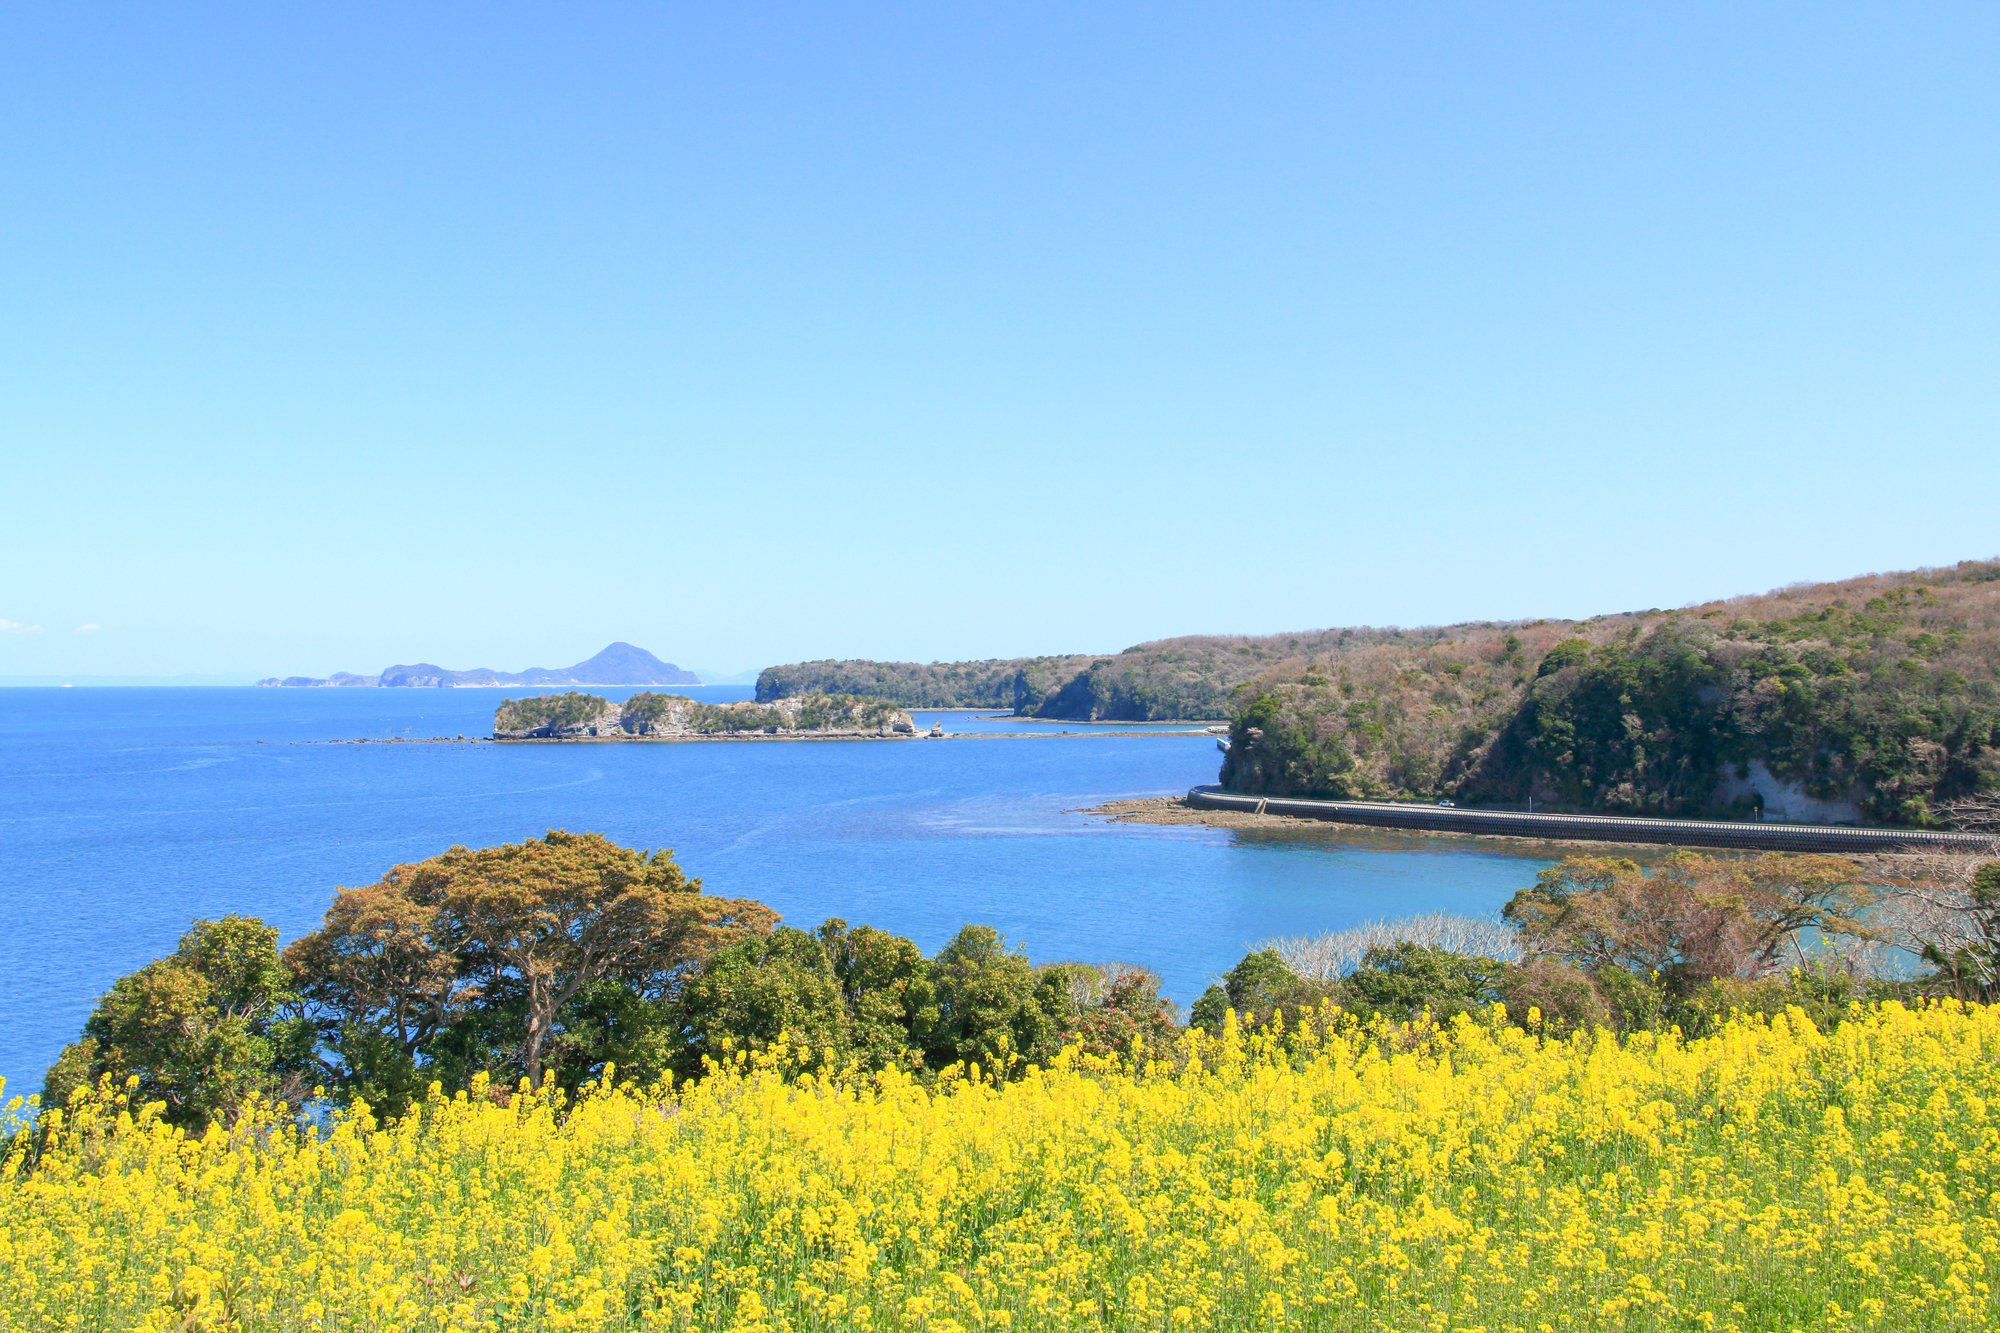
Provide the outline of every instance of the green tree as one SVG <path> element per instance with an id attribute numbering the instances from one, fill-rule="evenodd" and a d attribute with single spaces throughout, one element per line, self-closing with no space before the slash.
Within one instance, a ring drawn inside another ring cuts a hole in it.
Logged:
<path id="1" fill-rule="evenodd" d="M 975 1062 L 998 1078 L 1007 1075 L 1015 1057 L 1027 1060 L 1045 1059 L 1055 1051 L 1056 1020 L 1037 1001 L 1035 973 L 1022 950 L 1008 950 L 1003 936 L 988 926 L 967 925 L 932 959 L 931 970 L 938 1018 L 925 1035 L 928 1062 L 934 1067 Z"/>
<path id="2" fill-rule="evenodd" d="M 714 952 L 681 990 L 674 1008 L 680 1034 L 679 1072 L 688 1078 L 700 1074 L 705 1058 L 727 1059 L 734 1050 L 762 1050 L 781 1040 L 806 1045 L 816 1056 L 831 1051 L 830 1068 L 845 1065 L 850 1047 L 849 1023 L 838 980 L 822 942 L 804 931 L 785 927 L 766 935 L 741 939 Z"/>
<path id="3" fill-rule="evenodd" d="M 844 920 L 830 917 L 816 932 L 828 955 L 848 1017 L 850 1041 L 858 1057 L 871 1069 L 921 1064 L 924 1038 L 937 1027 L 940 1018 L 929 964 L 913 941 L 867 925 L 849 928 Z"/>
<path id="4" fill-rule="evenodd" d="M 403 877 L 395 872 L 376 884 L 339 890 L 319 929 L 294 941 L 282 955 L 315 1019 L 329 1077 L 341 1101 L 361 1100 L 390 1115 L 399 1114 L 422 1092 L 440 1035 L 465 1021 L 480 992 L 454 945 L 440 928 L 439 904 L 413 898 Z"/>
<path id="5" fill-rule="evenodd" d="M 137 1078 L 136 1101 L 163 1103 L 163 1119 L 196 1133 L 211 1123 L 229 1123 L 252 1098 L 301 1103 L 310 1087 L 312 1028 L 297 1012 L 298 997 L 276 951 L 277 930 L 252 917 L 230 915 L 217 920 L 196 920 L 174 953 L 117 980 L 86 1021 L 81 1040 L 67 1047 L 45 1081 L 44 1105 L 61 1106 L 73 1090 L 108 1075 L 117 1083 Z"/>
<path id="6" fill-rule="evenodd" d="M 1364 1019 L 1379 1015 L 1396 1022 L 1411 1020 L 1426 1012 L 1440 1023 L 1459 1013 L 1475 1010 L 1498 1001 L 1508 976 L 1506 966 L 1491 959 L 1461 955 L 1446 950 L 1402 941 L 1390 946 L 1369 949 L 1358 968 L 1339 986 L 1338 995 L 1344 1007 Z"/>
<path id="7" fill-rule="evenodd" d="M 1267 1023 L 1281 1008 L 1296 1011 L 1315 1008 L 1322 999 L 1336 996 L 1336 986 L 1331 983 L 1301 977 L 1288 966 L 1274 948 L 1249 953 L 1223 977 L 1221 985 L 1208 988 L 1189 1012 L 1191 1023 L 1213 1034 L 1220 1031 L 1226 1010 L 1234 1010 L 1242 1021 L 1258 1024 Z"/>

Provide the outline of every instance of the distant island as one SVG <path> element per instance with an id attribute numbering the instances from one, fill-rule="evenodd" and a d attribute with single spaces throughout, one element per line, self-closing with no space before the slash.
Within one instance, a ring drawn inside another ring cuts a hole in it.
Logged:
<path id="1" fill-rule="evenodd" d="M 698 676 L 629 643 L 615 642 L 596 655 L 571 667 L 556 669 L 533 668 L 520 672 L 500 672 L 485 668 L 457 671 L 426 663 L 392 665 L 373 677 L 343 672 L 324 679 L 299 676 L 260 679 L 259 686 L 286 687 L 474 687 L 519 686 L 533 687 L 702 685 Z"/>
<path id="2" fill-rule="evenodd" d="M 909 738 L 919 734 L 909 714 L 884 701 L 820 693 L 793 696 L 768 706 L 745 701 L 710 705 L 684 696 L 641 692 L 618 704 L 595 695 L 573 692 L 503 700 L 496 710 L 493 735 L 498 740 L 596 739 L 601 740 L 807 738 Z"/>

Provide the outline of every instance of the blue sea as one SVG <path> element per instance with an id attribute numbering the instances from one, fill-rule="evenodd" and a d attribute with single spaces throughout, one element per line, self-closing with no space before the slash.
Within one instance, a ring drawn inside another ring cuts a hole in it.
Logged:
<path id="1" fill-rule="evenodd" d="M 1115 798 L 1178 793 L 1215 777 L 1220 759 L 1211 736 L 1104 734 L 1105 728 L 921 713 L 961 739 L 882 742 L 613 744 L 350 744 L 358 738 L 487 736 L 502 690 L 137 688 L 0 688 L 0 1072 L 8 1094 L 27 1094 L 114 978 L 170 951 L 192 918 L 236 912 L 264 917 L 291 939 L 315 926 L 337 886 L 370 883 L 391 866 L 445 850 L 532 838 L 551 828 L 601 831 L 625 845 L 668 849 L 714 893 L 760 898 L 806 928 L 832 915 L 909 935 L 930 953 L 968 921 L 994 925 L 1036 960 L 1130 961 L 1155 968 L 1184 1005 L 1260 940 L 1432 909 L 1491 914 L 1544 863 L 1525 856 L 1323 827 L 1294 836 L 1106 823 L 1079 810 Z M 744 688 L 688 690 L 711 701 L 748 697 Z M 971 739 L 964 732 L 1041 733 L 1035 737 Z"/>

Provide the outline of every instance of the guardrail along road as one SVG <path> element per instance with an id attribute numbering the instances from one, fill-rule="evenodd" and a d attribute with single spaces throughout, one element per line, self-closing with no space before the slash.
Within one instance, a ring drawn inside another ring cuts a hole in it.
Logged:
<path id="1" fill-rule="evenodd" d="M 1796 852 L 1851 853 L 1937 849 L 1978 851 L 1993 848 L 1994 839 L 1982 835 L 1875 827 L 1682 820 L 1638 817 L 1507 812 L 1406 803 L 1342 801 L 1248 795 L 1228 792 L 1214 784 L 1190 788 L 1187 802 L 1194 808 L 1274 814 L 1383 828 L 1516 836 L 1554 840 L 1584 840 Z"/>

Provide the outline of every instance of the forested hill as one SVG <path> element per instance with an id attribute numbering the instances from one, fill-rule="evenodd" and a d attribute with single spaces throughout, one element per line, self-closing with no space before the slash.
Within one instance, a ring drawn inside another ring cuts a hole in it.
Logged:
<path id="1" fill-rule="evenodd" d="M 1082 720 L 1167 720 L 1227 718 L 1234 688 L 1300 653 L 1322 650 L 1341 630 L 1262 637 L 1194 636 L 1142 644 L 1115 654 L 1042 657 L 934 664 L 827 660 L 767 668 L 758 678 L 757 699 L 762 703 L 813 691 L 877 697 L 905 707 L 1005 709 L 1019 715 Z"/>
<path id="2" fill-rule="evenodd" d="M 1417 629 L 1336 629 L 1267 636 L 1193 636 L 1141 644 L 1118 653 L 933 664 L 829 660 L 769 668 L 758 679 L 759 702 L 818 692 L 858 695 L 910 707 L 979 707 L 1050 718 L 1113 720 L 1232 718 L 1234 739 L 1221 778 L 1227 787 L 1268 794 L 1544 803 L 1552 807 L 1747 817 L 1760 808 L 1797 817 L 1925 823 L 1936 804 L 2000 779 L 2000 561 L 1794 587 L 1671 611 L 1648 610 L 1573 621 L 1483 622 Z"/>
<path id="3" fill-rule="evenodd" d="M 1311 636 L 1312 645 L 1261 672 L 1234 692 L 1232 742 L 1221 773 L 1226 787 L 1264 794 L 1536 802 L 1581 809 L 1746 816 L 1775 799 L 1810 817 L 1927 824 L 1941 801 L 2000 786 L 2000 561 L 1788 588 L 1674 611 L 1651 610 L 1596 618 Z"/>

